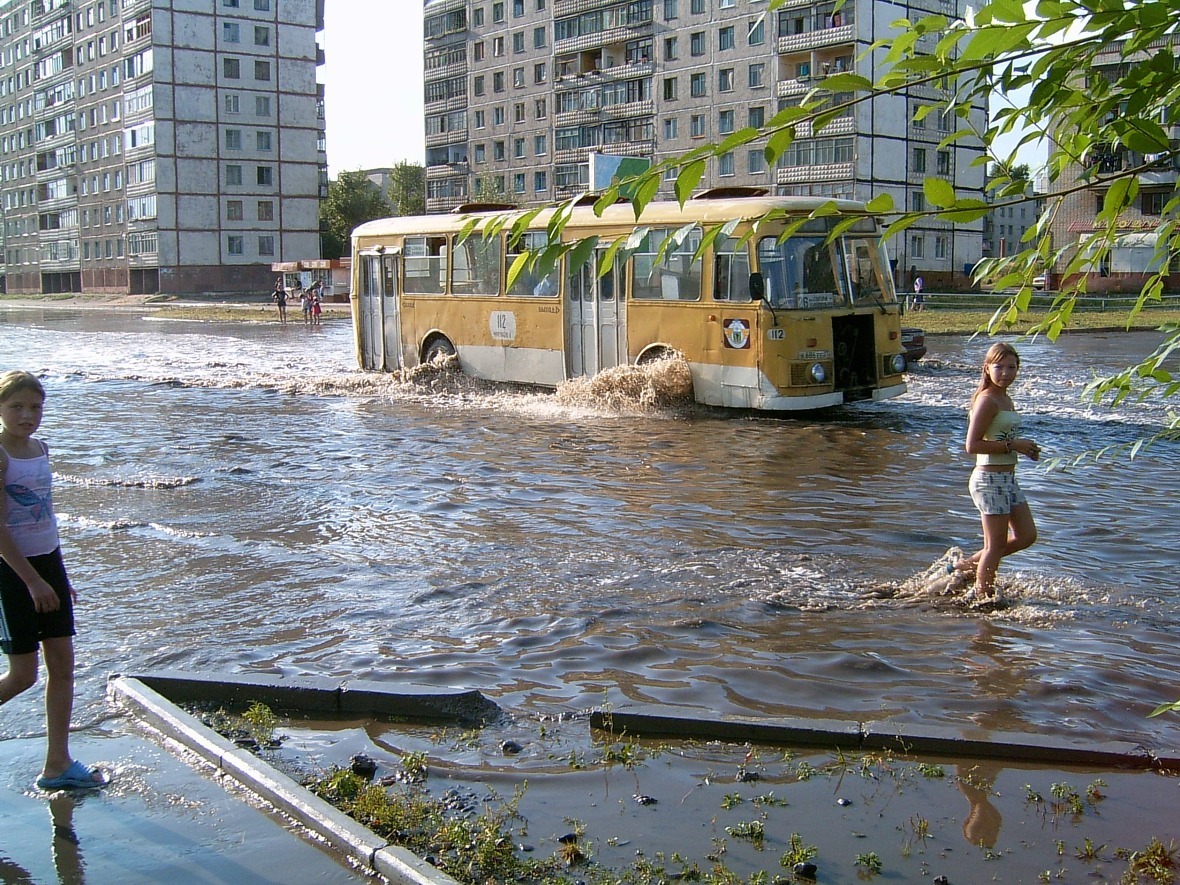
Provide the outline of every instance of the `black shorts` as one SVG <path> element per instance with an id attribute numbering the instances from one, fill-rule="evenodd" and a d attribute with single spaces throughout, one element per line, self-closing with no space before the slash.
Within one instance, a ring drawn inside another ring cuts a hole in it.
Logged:
<path id="1" fill-rule="evenodd" d="M 48 554 L 29 557 L 30 564 L 58 594 L 60 605 L 56 611 L 39 613 L 35 609 L 31 595 L 25 583 L 7 563 L 0 559 L 0 649 L 7 655 L 34 653 L 44 639 L 76 636 L 72 596 L 68 578 L 59 548 Z"/>

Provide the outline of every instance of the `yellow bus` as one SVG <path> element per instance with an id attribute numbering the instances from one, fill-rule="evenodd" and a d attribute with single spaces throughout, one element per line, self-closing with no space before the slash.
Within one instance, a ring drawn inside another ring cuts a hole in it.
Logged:
<path id="1" fill-rule="evenodd" d="M 352 232 L 352 297 L 359 365 L 372 371 L 408 368 L 444 355 L 457 355 L 462 371 L 480 379 L 555 387 L 567 379 L 589 376 L 613 367 L 681 355 L 690 367 L 695 399 L 705 405 L 762 410 L 813 410 L 857 401 L 886 399 L 906 392 L 899 306 L 876 220 L 864 215 L 838 237 L 828 240 L 837 216 L 809 219 L 789 238 L 779 243 L 785 225 L 830 202 L 818 197 L 711 197 L 707 194 L 685 202 L 650 202 L 637 221 L 631 204 L 612 205 L 599 217 L 589 205 L 574 208 L 560 236 L 569 243 L 599 237 L 592 263 L 562 262 L 544 279 L 525 270 L 507 287 L 508 270 L 523 251 L 545 249 L 550 209 L 538 216 L 523 237 L 461 235 L 477 207 L 462 207 L 451 214 L 388 218 L 363 224 Z M 619 237 L 632 237 L 629 248 L 601 277 L 597 271 L 603 252 Z M 695 256 L 706 232 L 732 221 L 732 236 L 717 236 L 700 256 Z M 838 201 L 841 211 L 863 211 L 863 204 Z"/>

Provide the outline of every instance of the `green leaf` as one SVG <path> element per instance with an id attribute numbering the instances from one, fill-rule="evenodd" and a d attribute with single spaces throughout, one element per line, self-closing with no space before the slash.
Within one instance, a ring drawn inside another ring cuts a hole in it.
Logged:
<path id="1" fill-rule="evenodd" d="M 693 162 L 682 168 L 676 179 L 675 186 L 676 197 L 681 206 L 691 197 L 693 191 L 698 185 L 706 170 L 706 162 L 702 159 Z"/>
<path id="2" fill-rule="evenodd" d="M 946 208 L 955 204 L 957 197 L 953 185 L 944 179 L 931 177 L 924 180 L 923 189 L 926 200 L 932 205 L 939 208 Z"/>

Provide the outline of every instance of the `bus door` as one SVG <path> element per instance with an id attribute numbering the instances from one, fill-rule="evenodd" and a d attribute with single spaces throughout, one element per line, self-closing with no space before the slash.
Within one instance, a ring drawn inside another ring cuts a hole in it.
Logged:
<path id="1" fill-rule="evenodd" d="M 399 255 L 395 252 L 388 252 L 382 256 L 382 285 L 381 310 L 383 338 L 384 369 L 389 370 L 399 369 L 404 365 L 401 342 L 399 309 L 400 293 Z"/>
<path id="2" fill-rule="evenodd" d="M 360 254 L 359 285 L 360 291 L 358 320 L 360 352 L 360 361 L 363 369 L 378 370 L 384 366 L 384 351 L 382 331 L 382 281 L 381 266 L 382 256 L 375 252 Z"/>
<path id="3" fill-rule="evenodd" d="M 597 277 L 597 269 L 606 248 L 597 249 L 593 259 L 571 273 L 566 286 L 567 348 L 567 373 L 570 377 L 591 376 L 605 369 L 627 362 L 625 312 L 620 281 L 624 278 L 616 262 L 602 278 Z"/>

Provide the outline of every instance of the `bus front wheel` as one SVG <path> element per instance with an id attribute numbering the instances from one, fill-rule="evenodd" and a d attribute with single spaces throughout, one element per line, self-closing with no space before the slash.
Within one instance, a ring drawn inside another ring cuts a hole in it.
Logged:
<path id="1" fill-rule="evenodd" d="M 452 343 L 444 337 L 439 336 L 433 339 L 426 344 L 423 354 L 423 363 L 431 363 L 443 358 L 456 355 L 456 351 Z"/>

